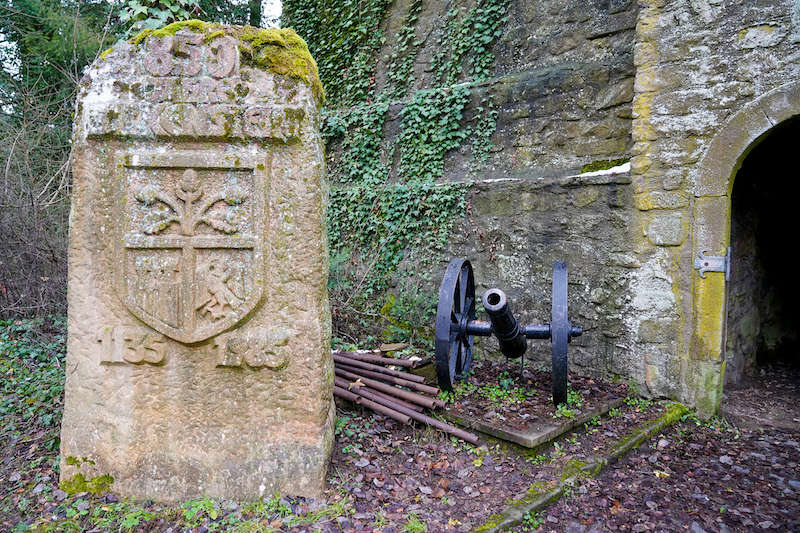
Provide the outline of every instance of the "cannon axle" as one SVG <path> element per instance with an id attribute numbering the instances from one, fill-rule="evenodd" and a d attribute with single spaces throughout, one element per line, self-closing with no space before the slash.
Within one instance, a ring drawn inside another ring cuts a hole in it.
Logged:
<path id="1" fill-rule="evenodd" d="M 550 324 L 531 324 L 522 326 L 512 312 L 507 296 L 502 290 L 493 287 L 483 294 L 482 301 L 489 317 L 489 322 L 476 320 L 474 282 L 471 264 L 467 259 L 455 259 L 450 262 L 440 289 L 440 300 L 437 308 L 436 337 L 435 341 L 437 378 L 442 389 L 451 391 L 454 381 L 465 378 L 471 364 L 474 336 L 487 337 L 493 335 L 498 339 L 501 353 L 510 358 L 521 358 L 527 350 L 527 339 L 550 339 L 552 347 L 553 381 L 554 404 L 565 403 L 567 396 L 567 344 L 575 337 L 582 335 L 583 329 L 570 323 L 567 314 L 567 270 L 565 262 L 555 262 L 553 270 L 552 315 Z"/>

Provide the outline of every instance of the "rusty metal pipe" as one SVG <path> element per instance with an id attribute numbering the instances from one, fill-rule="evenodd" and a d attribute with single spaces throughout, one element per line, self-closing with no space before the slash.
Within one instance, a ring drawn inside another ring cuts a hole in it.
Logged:
<path id="1" fill-rule="evenodd" d="M 411 417 L 388 407 L 378 402 L 369 399 L 336 386 L 334 386 L 334 395 L 348 400 L 377 412 L 405 424 L 411 424 Z"/>
<path id="2" fill-rule="evenodd" d="M 392 401 L 380 399 L 366 391 L 358 390 L 356 394 L 375 401 L 410 417 L 415 420 L 436 428 L 446 433 L 453 435 L 474 445 L 478 445 L 478 436 L 460 429 L 450 424 L 445 423 L 428 416 L 403 407 Z"/>
<path id="3" fill-rule="evenodd" d="M 414 389 L 421 392 L 436 395 L 440 392 L 438 388 L 411 381 L 366 370 L 349 366 L 350 365 L 339 364 L 337 367 L 350 372 L 367 377 L 380 380 L 387 381 L 396 385 Z"/>
<path id="4" fill-rule="evenodd" d="M 353 359 L 339 355 L 334 355 L 333 358 L 336 363 L 340 363 L 348 365 L 352 367 L 356 367 L 371 371 L 380 373 L 411 381 L 422 383 L 425 381 L 424 377 L 400 371 L 389 369 L 382 366 L 376 365 Z"/>
<path id="5" fill-rule="evenodd" d="M 411 409 L 420 412 L 424 409 L 424 407 L 411 403 L 405 401 L 395 396 L 388 394 L 369 388 L 365 384 L 357 385 L 341 377 L 335 376 L 334 381 L 335 385 L 350 391 L 352 387 L 356 387 L 358 389 L 364 389 L 374 394 L 385 398 L 389 400 L 394 401 L 403 406 Z"/>
<path id="6" fill-rule="evenodd" d="M 397 396 L 407 401 L 430 408 L 440 407 L 444 407 L 444 402 L 413 392 L 403 390 L 393 386 L 382 383 L 378 381 L 337 368 L 335 368 L 335 374 L 352 381 L 356 381 L 360 379 L 362 383 L 370 387 L 391 395 Z"/>
<path id="7" fill-rule="evenodd" d="M 374 395 L 396 403 L 399 405 L 418 412 L 422 412 L 424 408 L 422 406 L 407 402 L 397 397 L 364 386 L 359 388 L 359 390 L 363 390 L 369 392 Z"/>
<path id="8" fill-rule="evenodd" d="M 408 360 L 388 358 L 375 355 L 350 352 L 341 352 L 332 354 L 370 363 L 400 366 L 407 368 L 416 368 L 417 363 Z"/>

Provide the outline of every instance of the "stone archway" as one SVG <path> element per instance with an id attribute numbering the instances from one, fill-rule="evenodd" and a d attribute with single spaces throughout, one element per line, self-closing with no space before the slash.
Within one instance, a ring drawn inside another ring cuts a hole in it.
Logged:
<path id="1" fill-rule="evenodd" d="M 711 255 L 724 256 L 730 242 L 731 196 L 736 173 L 749 152 L 763 140 L 775 126 L 800 114 L 800 82 L 793 82 L 781 86 L 757 98 L 727 120 L 722 126 L 699 163 L 694 174 L 694 192 L 691 235 L 693 257 L 703 251 Z M 691 284 L 691 336 L 689 350 L 695 373 L 695 397 L 698 409 L 702 412 L 715 412 L 720 404 L 725 369 L 724 344 L 726 313 L 726 283 L 723 273 L 707 273 L 705 280 L 694 274 Z"/>

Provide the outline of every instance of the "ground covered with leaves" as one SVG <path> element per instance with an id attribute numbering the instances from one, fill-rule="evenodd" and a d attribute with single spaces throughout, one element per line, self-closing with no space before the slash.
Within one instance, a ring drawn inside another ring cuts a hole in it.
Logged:
<path id="1" fill-rule="evenodd" d="M 703 423 L 693 418 L 683 421 L 629 455 L 619 463 L 596 478 L 587 480 L 549 510 L 532 516 L 532 522 L 543 531 L 567 531 L 571 533 L 613 531 L 689 531 L 693 533 L 737 531 L 800 531 L 800 401 L 800 372 L 796 369 L 777 367 L 763 370 L 744 385 L 726 392 L 725 410 L 746 414 L 745 423 L 718 419 Z"/>
<path id="2" fill-rule="evenodd" d="M 487 438 L 476 447 L 421 426 L 406 426 L 349 405 L 340 405 L 327 491 L 324 499 L 289 498 L 276 494 L 255 502 L 218 501 L 202 497 L 173 506 L 131 501 L 114 494 L 113 485 L 91 484 L 76 491 L 58 485 L 58 440 L 64 376 L 64 319 L 0 323 L 0 531 L 161 531 L 201 533 L 211 531 L 365 531 L 398 532 L 471 531 L 516 498 L 550 489 L 595 457 L 605 456 L 637 426 L 665 411 L 663 404 L 628 396 L 622 405 L 542 448 L 531 450 Z M 799 528 L 798 434 L 788 430 L 741 430 L 717 420 L 704 424 L 687 414 L 683 421 L 595 477 L 583 475 L 551 509 L 527 514 L 519 531 L 691 531 L 795 530 Z M 523 393 L 496 394 L 498 386 L 504 391 L 529 390 L 531 375 L 511 372 L 498 378 L 511 381 L 479 383 L 473 393 L 490 396 L 500 412 L 512 413 Z M 571 376 L 573 410 L 582 409 L 576 402 L 591 394 L 590 378 Z M 557 420 L 555 410 L 535 414 Z"/>

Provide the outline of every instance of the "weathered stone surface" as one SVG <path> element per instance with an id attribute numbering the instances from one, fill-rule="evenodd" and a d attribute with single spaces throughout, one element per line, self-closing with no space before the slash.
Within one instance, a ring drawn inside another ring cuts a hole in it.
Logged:
<path id="1" fill-rule="evenodd" d="M 686 214 L 680 211 L 673 212 L 660 212 L 652 215 L 647 229 L 647 236 L 651 243 L 658 246 L 677 246 L 684 242 L 688 234 L 688 219 Z"/>
<path id="2" fill-rule="evenodd" d="M 111 474 L 115 493 L 167 502 L 202 496 L 241 499 L 256 498 L 274 492 L 320 496 L 334 435 L 325 228 L 326 180 L 319 126 L 320 92 L 316 69 L 302 41 L 290 30 L 272 30 L 258 39 L 255 28 L 226 28 L 194 22 L 165 28 L 115 48 L 93 64 L 81 83 L 76 114 L 73 199 L 70 222 L 68 366 L 61 445 L 61 479 Z"/>

